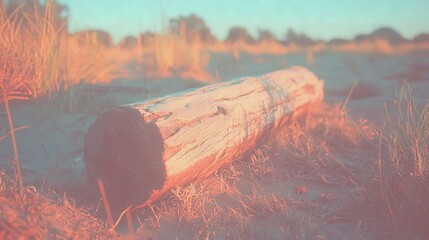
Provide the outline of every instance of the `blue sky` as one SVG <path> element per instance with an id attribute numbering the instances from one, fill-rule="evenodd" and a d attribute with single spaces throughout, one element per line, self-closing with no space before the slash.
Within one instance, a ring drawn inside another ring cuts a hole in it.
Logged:
<path id="1" fill-rule="evenodd" d="M 387 26 L 393 27 L 406 37 L 411 38 L 420 33 L 429 31 L 429 0 L 204 0 L 73 0 L 59 0 L 59 2 L 68 4 L 70 12 L 70 32 L 88 29 L 96 29 L 110 31 L 116 43 L 126 35 L 136 35 L 140 32 L 148 31 L 161 32 L 165 30 L 169 19 L 194 13 L 202 17 L 214 35 L 221 39 L 225 38 L 231 26 L 242 26 L 247 28 L 251 34 L 255 36 L 259 28 L 269 29 L 281 39 L 290 27 L 299 33 L 304 33 L 317 39 L 350 38 L 360 33 L 367 33 L 380 27 Z"/>

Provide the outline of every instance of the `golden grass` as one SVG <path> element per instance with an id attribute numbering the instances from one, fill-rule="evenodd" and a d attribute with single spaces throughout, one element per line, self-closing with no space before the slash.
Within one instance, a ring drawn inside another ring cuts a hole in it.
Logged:
<path id="1" fill-rule="evenodd" d="M 387 111 L 388 117 L 387 121 L 389 130 L 386 140 L 389 146 L 389 155 L 393 163 L 399 174 L 406 176 L 407 175 L 419 178 L 428 176 L 429 172 L 429 102 L 422 106 L 418 105 L 412 95 L 411 87 L 406 83 L 405 83 L 400 93 L 398 98 L 395 102 L 397 119 L 395 120 L 391 119 L 389 111 Z"/>
<path id="2" fill-rule="evenodd" d="M 211 52 L 218 53 L 232 53 L 236 56 L 238 56 L 240 52 L 257 55 L 266 54 L 281 55 L 299 52 L 306 53 L 308 63 L 312 63 L 314 59 L 314 54 L 322 52 L 349 52 L 353 53 L 376 54 L 386 55 L 395 54 L 405 54 L 410 52 L 429 49 L 429 44 L 425 43 L 418 44 L 410 43 L 406 43 L 394 46 L 385 39 L 376 39 L 360 42 L 351 42 L 334 45 L 329 45 L 324 42 L 319 42 L 309 46 L 298 46 L 294 44 L 285 44 L 274 41 L 264 41 L 251 44 L 241 41 L 231 44 L 220 42 L 208 45 L 202 45 L 203 49 L 206 49 Z"/>
<path id="3" fill-rule="evenodd" d="M 365 42 L 347 44 L 338 46 L 338 49 L 344 51 L 351 52 L 375 53 L 388 54 L 390 54 L 395 53 L 395 49 L 387 40 L 381 39 L 376 39 L 372 41 L 363 41 Z"/>
<path id="4" fill-rule="evenodd" d="M 280 55 L 296 52 L 302 50 L 293 44 L 285 45 L 276 41 L 267 40 L 252 44 L 247 43 L 241 40 L 236 41 L 238 42 L 233 43 L 217 42 L 212 44 L 206 45 L 201 46 L 208 51 L 216 53 L 231 53 L 234 55 L 234 59 L 237 60 L 239 59 L 239 53 L 242 52 L 257 55 L 265 54 Z"/>
<path id="5" fill-rule="evenodd" d="M 49 0 L 42 6 L 36 1 L 24 2 L 21 6 L 15 7 L 15 12 L 6 12 L 7 4 L 1 4 L 0 29 L 0 62 L 3 67 L 0 77 L 0 82 L 3 89 L 8 89 L 14 93 L 17 87 L 34 96 L 50 95 L 54 92 L 67 89 L 72 85 L 83 82 L 92 83 L 106 83 L 116 77 L 136 75 L 130 73 L 126 68 L 127 63 L 134 61 L 144 76 L 161 77 L 178 76 L 184 78 L 192 78 L 211 83 L 214 79 L 207 70 L 211 52 L 231 52 L 238 61 L 240 51 L 252 54 L 286 54 L 298 51 L 306 52 L 308 63 L 313 62 L 315 54 L 324 51 L 337 51 L 387 54 L 400 53 L 423 49 L 428 49 L 426 44 L 405 44 L 398 46 L 393 46 L 387 41 L 383 39 L 358 43 L 353 42 L 329 47 L 326 43 L 319 43 L 303 48 L 292 44 L 286 45 L 276 41 L 263 41 L 253 44 L 249 44 L 241 41 L 231 45 L 220 42 L 205 44 L 201 42 L 201 37 L 196 33 L 190 36 L 186 34 L 187 26 L 183 25 L 178 33 L 168 32 L 164 34 L 156 34 L 142 47 L 140 43 L 133 49 L 126 51 L 121 51 L 117 48 L 107 48 L 97 39 L 96 32 L 91 32 L 74 35 L 68 34 L 66 28 L 68 20 L 60 18 L 59 6 L 55 1 Z"/>
<path id="6" fill-rule="evenodd" d="M 292 170 L 286 167 L 290 158 L 286 157 L 292 151 L 306 159 L 305 155 L 311 152 L 317 158 L 326 153 L 318 151 L 310 150 L 297 141 L 290 141 L 295 132 L 299 132 L 296 137 L 305 136 L 304 132 L 314 128 L 323 128 L 327 136 L 331 133 L 330 128 L 345 120 L 331 111 L 320 110 L 312 113 L 315 120 L 308 123 L 301 121 L 285 129 L 284 135 L 280 135 L 266 146 L 255 151 L 251 157 L 219 170 L 215 175 L 205 181 L 177 187 L 161 200 L 136 214 L 140 228 L 133 237 L 151 237 L 154 232 L 164 227 L 163 221 L 170 219 L 181 228 L 188 229 L 194 238 L 268 238 L 271 233 L 260 224 L 268 220 L 277 229 L 280 222 L 285 231 L 284 236 L 300 239 L 306 239 L 310 231 L 314 231 L 319 224 L 312 215 L 297 209 L 301 204 L 278 195 L 274 192 L 266 192 L 259 184 L 266 181 L 274 183 L 280 179 L 289 178 L 287 172 Z M 28 200 L 25 194 L 15 194 L 13 199 L 4 190 L 0 195 L 4 203 L 12 201 L 21 203 L 20 198 L 24 199 L 19 207 L 0 212 L 22 216 L 21 220 L 8 216 L 2 217 L 22 228 L 13 228 L 4 233 L 6 237 L 12 238 L 16 236 L 31 236 L 50 238 L 61 236 L 71 237 L 72 232 L 76 230 L 79 238 L 114 237 L 96 220 L 92 218 L 82 209 L 78 209 L 68 200 L 51 201 L 47 199 L 33 190 L 31 194 L 35 194 L 37 201 L 33 202 Z M 250 191 L 244 191 L 238 187 L 244 178 L 250 178 Z M 280 147 L 276 147 L 278 140 L 283 138 L 287 142 L 293 142 L 289 147 L 280 142 Z M 22 215 L 28 207 L 32 205 L 33 213 Z M 25 225 L 29 220 L 38 218 L 33 225 Z M 8 189 L 13 192 L 10 186 L 1 185 L 1 189 Z M 311 137 L 315 138 L 319 134 L 317 129 Z M 56 219 L 49 217 L 54 210 Z M 306 163 L 302 162 L 302 167 L 309 167 Z M 1 204 L 4 208 L 10 204 Z M 75 214 L 73 217 L 66 214 L 70 213 Z M 339 134 L 334 129 L 332 134 Z M 349 133 L 354 136 L 359 133 Z M 2 176 L 2 183 L 6 179 Z M 349 136 L 348 133 L 340 136 Z M 54 226 L 49 229 L 45 226 Z M 284 151 L 285 146 L 289 152 Z"/>
<path id="7" fill-rule="evenodd" d="M 368 139 L 374 139 L 374 131 L 371 125 L 364 121 L 354 123 L 348 118 L 347 113 L 340 105 L 336 106 L 323 105 L 313 108 L 307 119 L 300 119 L 284 129 L 273 139 L 260 148 L 254 150 L 249 158 L 235 162 L 231 165 L 219 170 L 209 179 L 174 188 L 171 192 L 147 209 L 143 209 L 137 214 L 141 219 L 141 226 L 136 235 L 150 237 L 158 231 L 163 230 L 162 222 L 168 220 L 178 224 L 179 228 L 189 229 L 193 238 L 200 238 L 219 239 L 228 238 L 257 239 L 273 237 L 273 233 L 263 227 L 265 223 L 278 230 L 283 228 L 281 237 L 297 239 L 308 239 L 319 227 L 325 223 L 312 213 L 304 210 L 311 207 L 314 203 L 306 203 L 283 197 L 281 192 L 271 192 L 264 189 L 267 184 L 278 184 L 291 179 L 296 180 L 315 181 L 341 185 L 356 184 L 358 179 L 355 173 L 358 169 L 347 166 L 348 162 L 344 162 L 336 159 L 337 148 L 352 155 L 368 146 Z M 335 212 L 345 211 L 340 202 L 340 206 Z M 351 146 L 356 147 L 350 154 L 347 149 Z M 342 139 L 342 145 L 338 139 Z M 327 197 L 322 199 L 331 199 Z"/>
<path id="8" fill-rule="evenodd" d="M 9 239 L 94 239 L 98 238 L 107 239 L 116 239 L 120 237 L 115 233 L 107 230 L 99 220 L 93 217 L 83 209 L 76 208 L 73 201 L 67 198 L 52 194 L 49 198 L 37 191 L 34 187 L 28 186 L 20 192 L 15 188 L 12 180 L 8 178 L 4 170 L 0 168 L 0 239 Z"/>
<path id="9" fill-rule="evenodd" d="M 26 44 L 17 37 L 15 37 L 19 34 L 20 22 L 16 22 L 18 9 L 17 9 L 8 16 L 1 3 L 0 16 L 0 63 L 2 67 L 0 74 L 0 104 L 4 103 L 7 115 L 8 122 L 14 153 L 13 163 L 15 172 L 15 182 L 21 192 L 23 185 L 21 170 L 21 166 L 15 134 L 15 130 L 11 113 L 9 106 L 9 101 L 17 99 L 27 99 L 32 92 L 32 85 L 29 79 L 32 73 L 31 71 L 32 57 L 30 49 L 26 49 Z"/>
<path id="10" fill-rule="evenodd" d="M 299 211 L 300 204 L 272 193 L 264 192 L 258 183 L 275 182 L 286 179 L 310 180 L 335 185 L 351 185 L 361 190 L 357 199 L 357 207 L 340 208 L 356 213 L 356 218 L 371 219 L 372 227 L 387 226 L 385 231 L 400 235 L 416 231 L 427 236 L 429 227 L 425 218 L 428 214 L 429 190 L 429 103 L 420 108 L 412 98 L 410 90 L 405 87 L 398 98 L 395 115 L 389 112 L 385 130 L 377 130 L 365 120 L 354 121 L 350 119 L 344 107 L 325 105 L 310 109 L 307 117 L 293 122 L 263 147 L 256 149 L 249 158 L 219 170 L 210 180 L 200 183 L 193 183 L 173 189 L 169 195 L 137 214 L 140 227 L 136 236 L 146 236 L 148 229 L 156 230 L 163 227 L 161 221 L 170 219 L 179 226 L 189 227 L 194 238 L 264 238 L 270 236 L 268 231 L 254 226 L 262 219 L 285 223 L 285 236 L 300 239 L 308 239 L 308 234 L 323 223 L 310 213 Z M 121 51 L 106 48 L 97 39 L 94 32 L 77 36 L 69 35 L 65 30 L 65 23 L 57 22 L 55 2 L 47 1 L 43 8 L 34 2 L 34 8 L 17 8 L 15 12 L 7 13 L 3 4 L 0 10 L 0 104 L 11 100 L 32 97 L 48 96 L 59 111 L 72 113 L 91 102 L 95 102 L 96 111 L 102 111 L 97 102 L 97 97 L 81 92 L 79 83 L 105 83 L 110 81 L 127 61 L 135 61 L 138 65 L 142 65 L 145 76 L 165 77 L 174 76 L 204 80 L 213 80 L 207 71 L 209 57 L 208 52 L 231 52 L 239 61 L 241 51 L 256 54 L 285 54 L 297 51 L 306 51 L 308 63 L 314 62 L 314 54 L 323 51 L 335 51 L 392 54 L 425 49 L 429 49 L 427 45 L 404 45 L 396 47 L 381 39 L 369 42 L 345 44 L 331 47 L 322 43 L 302 49 L 293 45 L 285 46 L 277 42 L 263 42 L 253 45 L 241 43 L 231 46 L 221 43 L 203 45 L 197 36 L 190 40 L 182 34 L 169 33 L 155 36 L 144 49 Z M 0 232 L 0 239 L 14 239 L 18 237 L 37 238 L 116 238 L 116 234 L 110 232 L 97 220 L 91 217 L 85 210 L 76 208 L 65 198 L 49 199 L 31 187 L 15 187 L 22 186 L 20 174 L 14 183 L 1 170 L 0 175 L 0 228 L 6 230 Z M 240 180 L 250 177 L 251 192 L 244 192 L 238 188 Z M 9 118 L 10 134 L 14 138 L 13 120 Z M 368 159 L 351 159 L 363 152 Z M 371 211 L 374 216 L 364 216 L 364 209 Z M 348 156 L 348 160 L 341 159 L 342 154 Z M 19 155 L 16 149 L 15 158 Z"/>
<path id="11" fill-rule="evenodd" d="M 416 227 L 424 225 L 425 201 L 424 188 L 427 184 L 427 161 L 419 161 L 428 157 L 427 143 L 428 131 L 427 125 L 428 107 L 421 108 L 414 104 L 410 97 L 402 94 L 406 107 L 398 101 L 400 121 L 388 121 L 389 126 L 383 133 L 364 120 L 354 121 L 350 119 L 343 105 L 328 105 L 324 104 L 311 108 L 305 118 L 301 118 L 294 121 L 263 146 L 257 149 L 247 158 L 219 170 L 208 179 L 175 188 L 160 200 L 144 209 L 137 210 L 135 216 L 138 223 L 138 231 L 131 237 L 142 238 L 156 237 L 161 232 L 184 231 L 188 234 L 181 237 L 220 239 L 229 238 L 269 238 L 277 235 L 281 228 L 281 236 L 285 238 L 306 239 L 316 236 L 325 236 L 319 229 L 333 221 L 348 221 L 370 236 L 410 236 Z M 66 213 L 56 213 L 62 216 L 72 211 L 76 217 L 59 218 L 64 229 L 48 221 L 55 221 L 45 216 L 41 221 L 36 221 L 36 228 L 20 223 L 27 232 L 7 232 L 8 236 L 17 236 L 12 234 L 26 234 L 30 232 L 50 237 L 46 234 L 70 234 L 68 224 L 79 220 L 82 225 L 75 225 L 81 234 L 94 234 L 85 236 L 104 236 L 112 233 L 82 210 L 74 207 L 68 208 L 70 201 L 49 201 L 49 205 L 45 205 L 45 200 L 29 203 L 26 196 L 28 188 L 21 194 L 15 194 L 13 200 L 5 193 L 6 185 L 2 174 L 1 197 L 4 202 L 21 202 L 15 198 L 27 199 L 23 206 L 31 205 L 36 210 L 22 219 L 4 217 L 10 221 L 17 222 L 21 221 L 28 222 L 28 218 L 33 218 L 31 214 L 45 214 L 48 209 L 58 211 L 66 209 Z M 323 194 L 316 200 L 308 202 L 291 197 L 287 194 L 266 189 L 266 186 L 282 185 L 288 182 L 295 183 L 295 188 L 288 189 L 299 196 L 305 195 L 307 191 L 298 191 L 311 182 L 350 189 L 350 196 Z M 19 216 L 27 207 L 19 207 L 2 211 Z M 399 233 L 392 231 L 392 216 L 397 223 Z M 46 225 L 58 228 L 55 232 L 44 230 Z M 389 201 L 393 215 L 389 214 L 385 200 Z M 378 160 L 377 150 L 381 153 L 381 165 L 377 164 Z M 380 135 L 382 140 L 380 149 L 377 144 Z M 46 198 L 32 190 L 41 200 Z M 323 211 L 325 204 L 331 207 L 327 211 Z M 382 172 L 382 179 L 377 169 L 379 166 Z M 403 188 L 394 187 L 403 184 Z M 9 204 L 0 204 L 4 208 Z M 379 182 L 383 184 L 380 189 Z"/>
<path id="12" fill-rule="evenodd" d="M 43 7 L 37 1 L 27 1 L 17 6 L 13 1 L 6 4 L 0 2 L 0 104 L 4 102 L 8 119 L 8 124 L 14 151 L 15 180 L 20 190 L 22 187 L 21 164 L 19 158 L 18 148 L 15 137 L 15 130 L 9 104 L 10 100 L 26 100 L 30 97 L 38 97 L 47 95 L 50 99 L 54 93 L 67 90 L 72 85 L 82 81 L 90 81 L 100 77 L 101 70 L 109 69 L 111 63 L 106 61 L 105 57 L 96 52 L 99 46 L 92 41 L 70 38 L 67 33 L 65 27 L 66 22 L 61 19 L 58 5 L 53 1 L 48 0 Z"/>
<path id="13" fill-rule="evenodd" d="M 242 52 L 258 55 L 263 54 L 270 54 L 279 55 L 297 52 L 303 52 L 307 54 L 307 59 L 310 64 L 312 62 L 311 55 L 322 52 L 349 52 L 353 53 L 376 54 L 386 55 L 395 54 L 404 54 L 416 51 L 425 51 L 429 49 L 429 44 L 425 43 L 418 44 L 410 43 L 406 43 L 398 45 L 393 45 L 385 39 L 376 39 L 360 42 L 352 42 L 334 45 L 331 46 L 323 42 L 320 42 L 306 47 L 302 47 L 291 44 L 286 45 L 272 41 L 265 41 L 254 44 L 250 44 L 242 42 L 239 42 L 232 46 L 225 43 L 220 43 L 208 46 L 203 46 L 213 52 L 233 52 L 235 48 Z"/>
<path id="14" fill-rule="evenodd" d="M 116 77 L 121 76 L 116 73 L 120 68 L 116 59 L 117 54 L 112 50 L 104 46 L 97 38 L 96 33 L 82 33 L 78 36 L 74 35 L 70 36 L 64 38 L 60 49 L 62 53 L 61 56 L 61 61 L 64 66 L 62 68 L 62 74 L 59 78 L 69 82 L 65 88 L 66 89 L 74 84 L 82 83 L 107 83 Z"/>
<path id="15" fill-rule="evenodd" d="M 429 102 L 418 105 L 412 96 L 412 91 L 408 83 L 404 85 L 396 101 L 394 110 L 387 109 L 387 119 L 384 127 L 381 131 L 379 143 L 379 155 L 375 160 L 374 166 L 378 169 L 369 176 L 373 179 L 377 181 L 367 181 L 364 186 L 366 193 L 366 202 L 371 206 L 371 210 L 378 213 L 380 218 L 385 220 L 384 226 L 401 239 L 408 232 L 413 232 L 427 236 L 429 233 L 429 226 L 426 220 L 429 213 L 429 208 L 426 206 L 429 200 Z"/>
<path id="16" fill-rule="evenodd" d="M 167 33 L 165 34 L 153 36 L 153 40 L 149 41 L 153 44 L 146 46 L 148 52 L 150 53 L 149 57 L 154 59 L 154 61 L 143 61 L 143 64 L 146 64 L 147 76 L 164 77 L 177 76 L 183 78 L 188 78 L 197 79 L 201 81 L 206 81 L 210 82 L 214 80 L 207 71 L 207 68 L 209 60 L 209 55 L 202 47 L 199 35 L 196 34 L 192 39 L 188 39 L 184 33 Z M 144 57 L 148 57 L 147 53 Z"/>
<path id="17" fill-rule="evenodd" d="M 286 45 L 276 41 L 263 41 L 253 44 L 249 44 L 241 41 L 231 45 L 220 42 L 205 44 L 201 42 L 201 37 L 196 33 L 192 35 L 186 34 L 187 26 L 183 25 L 177 33 L 169 32 L 162 34 L 156 34 L 146 41 L 146 45 L 137 44 L 134 49 L 120 50 L 119 47 L 107 48 L 97 39 L 96 32 L 91 32 L 72 35 L 68 34 L 66 28 L 68 20 L 60 18 L 59 6 L 55 1 L 49 0 L 42 6 L 36 1 L 25 2 L 13 12 L 6 12 L 7 4 L 1 5 L 0 28 L 0 62 L 3 67 L 0 80 L 3 89 L 13 89 L 17 87 L 35 97 L 46 95 L 51 96 L 54 91 L 66 90 L 71 86 L 82 82 L 93 83 L 107 83 L 117 77 L 143 76 L 156 77 L 164 77 L 177 76 L 183 78 L 191 78 L 206 82 L 213 82 L 215 78 L 208 72 L 208 65 L 210 58 L 210 52 L 231 52 L 237 61 L 241 52 L 253 54 L 286 54 L 299 51 L 305 52 L 309 63 L 313 62 L 315 54 L 324 51 L 337 51 L 375 53 L 385 54 L 402 53 L 422 49 L 427 49 L 427 45 L 423 44 L 416 45 L 406 44 L 399 46 L 393 46 L 383 38 L 360 43 L 349 43 L 333 46 L 321 43 L 302 48 L 292 44 Z M 130 62 L 134 62 L 140 74 L 132 74 L 126 67 Z"/>
<path id="18" fill-rule="evenodd" d="M 90 33 L 79 36 L 70 36 L 66 31 L 66 22 L 59 17 L 58 6 L 54 1 L 46 1 L 45 6 L 40 6 L 37 1 L 30 1 L 19 6 L 10 14 L 6 12 L 6 6 L 2 4 L 0 22 L 0 46 L 1 52 L 0 59 L 3 69 L 0 82 L 3 89 L 12 89 L 17 86 L 25 89 L 27 93 L 35 97 L 46 95 L 51 96 L 53 92 L 67 89 L 74 84 L 82 82 L 99 82 L 108 77 L 114 65 L 114 61 L 106 55 L 107 51 L 96 39 L 95 35 Z"/>

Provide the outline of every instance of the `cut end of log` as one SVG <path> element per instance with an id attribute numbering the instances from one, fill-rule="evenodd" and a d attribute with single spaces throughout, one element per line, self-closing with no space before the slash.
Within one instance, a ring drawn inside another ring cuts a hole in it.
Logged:
<path id="1" fill-rule="evenodd" d="M 98 178 L 104 182 L 107 197 L 110 201 L 113 209 L 119 210 L 139 203 L 143 200 L 148 199 L 153 191 L 162 187 L 165 181 L 166 173 L 162 155 L 164 143 L 158 128 L 155 124 L 142 121 L 142 116 L 138 110 L 128 107 L 119 107 L 101 115 L 94 124 L 92 124 L 85 136 L 84 145 L 84 159 L 89 182 L 95 185 Z"/>

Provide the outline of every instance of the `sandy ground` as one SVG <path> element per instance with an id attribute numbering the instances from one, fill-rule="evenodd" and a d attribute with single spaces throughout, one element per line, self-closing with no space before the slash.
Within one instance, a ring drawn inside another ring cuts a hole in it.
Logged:
<path id="1" fill-rule="evenodd" d="M 101 112 L 118 105 L 129 103 L 201 86 L 202 84 L 194 81 L 170 78 L 168 79 L 115 79 L 108 85 L 81 86 L 95 103 L 94 105 L 82 103 L 80 108 L 71 113 L 58 113 L 39 101 L 13 102 L 11 106 L 15 127 L 28 126 L 28 128 L 18 132 L 17 137 L 25 184 L 51 186 L 56 187 L 57 191 L 75 189 L 85 186 L 85 177 L 82 148 L 84 134 Z M 222 54 L 212 54 L 209 70 L 223 81 L 239 77 L 256 75 L 295 65 L 302 65 L 314 72 L 318 77 L 325 80 L 326 102 L 336 102 L 345 100 L 354 82 L 358 81 L 349 103 L 348 108 L 354 119 L 366 118 L 378 125 L 382 123 L 384 116 L 384 103 L 390 106 L 404 79 L 408 80 L 414 90 L 414 95 L 418 101 L 423 102 L 429 98 L 429 53 L 422 52 L 403 55 L 380 55 L 333 53 L 315 54 L 313 62 L 309 62 L 304 54 L 296 54 L 280 56 L 268 55 L 256 56 L 241 54 L 239 61 L 234 61 L 233 56 Z M 266 194 L 274 193 L 279 197 L 292 200 L 313 203 L 314 209 L 321 216 L 329 216 L 329 212 L 342 201 L 330 201 L 326 204 L 320 202 L 322 196 L 345 196 L 354 189 L 349 186 L 340 186 L 322 185 L 311 181 L 287 179 L 268 183 L 260 182 L 260 190 Z M 337 223 L 334 218 L 331 223 L 325 225 L 310 235 L 330 239 L 366 239 L 365 235 L 357 230 L 352 223 L 341 221 Z M 166 218 L 160 223 L 163 231 L 154 229 L 151 236 L 162 239 L 178 236 L 185 239 L 195 236 L 190 229 L 177 224 L 173 220 Z M 0 145 L 0 159 L 11 160 L 13 155 L 10 141 L 2 141 Z M 267 217 L 258 220 L 251 225 L 257 228 L 274 228 L 272 222 L 286 220 Z M 252 191 L 248 185 L 251 176 L 243 176 L 236 185 L 240 192 Z M 257 238 L 264 237 L 277 239 L 282 238 L 282 230 L 274 229 L 266 236 L 252 236 Z M 0 128 L 6 128 L 7 121 L 4 109 L 0 109 Z M 309 191 L 305 195 L 297 194 L 295 187 L 304 184 Z M 1 161 L 1 168 L 9 167 L 10 162 Z M 228 202 L 226 197 L 219 197 L 218 202 Z M 347 157 L 354 156 L 363 157 L 355 153 L 348 153 Z"/>

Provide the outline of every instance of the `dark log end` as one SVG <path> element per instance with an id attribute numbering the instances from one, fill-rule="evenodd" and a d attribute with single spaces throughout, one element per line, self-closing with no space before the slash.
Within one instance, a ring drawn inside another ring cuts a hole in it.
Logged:
<path id="1" fill-rule="evenodd" d="M 92 186 L 96 186 L 96 179 L 102 180 L 109 200 L 112 208 L 118 210 L 141 203 L 148 199 L 153 191 L 161 188 L 165 182 L 166 174 L 164 162 L 162 158 L 162 154 L 164 145 L 160 132 L 156 125 L 152 123 L 146 123 L 138 110 L 127 107 L 120 107 L 104 113 L 90 126 L 85 138 L 84 143 L 84 159 L 88 180 Z"/>

